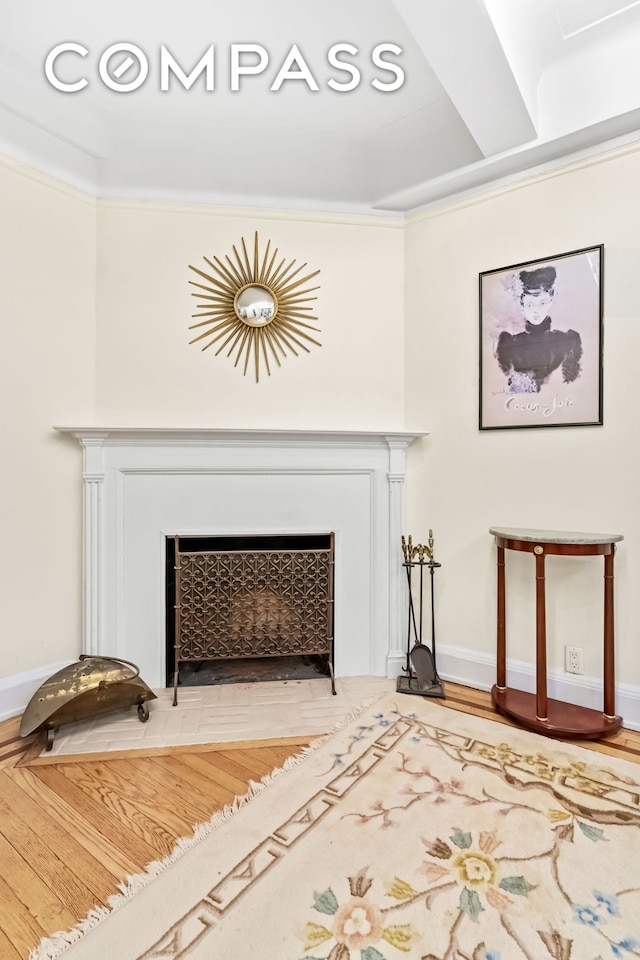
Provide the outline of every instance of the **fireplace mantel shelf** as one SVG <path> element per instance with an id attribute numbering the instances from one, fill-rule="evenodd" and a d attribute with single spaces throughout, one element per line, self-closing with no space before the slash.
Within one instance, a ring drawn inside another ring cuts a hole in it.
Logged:
<path id="1" fill-rule="evenodd" d="M 292 430 L 180 427 L 113 427 L 95 425 L 91 426 L 54 426 L 56 432 L 68 434 L 83 442 L 95 442 L 109 444 L 143 444 L 228 445 L 291 445 L 310 444 L 344 446 L 367 446 L 394 442 L 408 445 L 416 439 L 429 435 L 427 431 L 368 430 L 364 431 L 332 430 Z"/>

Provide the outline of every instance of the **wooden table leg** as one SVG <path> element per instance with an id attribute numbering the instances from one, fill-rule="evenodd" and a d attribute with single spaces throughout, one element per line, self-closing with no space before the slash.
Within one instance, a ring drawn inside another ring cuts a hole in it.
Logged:
<path id="1" fill-rule="evenodd" d="M 506 629 L 505 606 L 505 551 L 503 547 L 497 546 L 497 689 L 506 690 Z"/>
<path id="2" fill-rule="evenodd" d="M 604 556 L 604 668 L 603 675 L 604 697 L 604 714 L 609 719 L 615 718 L 615 681 L 614 676 L 615 670 L 614 665 L 615 661 L 614 644 L 614 605 L 613 601 L 614 585 L 614 563 L 615 545 L 611 544 L 611 553 Z"/>
<path id="3" fill-rule="evenodd" d="M 545 589 L 545 556 L 542 548 L 536 547 L 534 551 L 536 560 L 536 716 L 539 721 L 544 721 L 548 720 L 547 695 L 546 639 L 546 612 Z"/>

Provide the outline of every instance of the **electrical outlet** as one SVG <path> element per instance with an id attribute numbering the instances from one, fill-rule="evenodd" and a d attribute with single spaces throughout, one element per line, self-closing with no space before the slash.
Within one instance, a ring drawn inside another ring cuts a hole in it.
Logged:
<path id="1" fill-rule="evenodd" d="M 565 648 L 565 671 L 569 673 L 582 675 L 584 671 L 583 664 L 583 648 L 581 647 L 566 645 Z"/>

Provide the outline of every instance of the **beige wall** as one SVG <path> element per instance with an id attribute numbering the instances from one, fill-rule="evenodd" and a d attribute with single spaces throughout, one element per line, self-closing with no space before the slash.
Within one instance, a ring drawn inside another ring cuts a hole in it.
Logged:
<path id="1" fill-rule="evenodd" d="M 294 214 L 268 218 L 262 213 L 225 214 L 213 208 L 103 201 L 99 207 L 97 327 L 97 417 L 109 425 L 193 426 L 267 428 L 400 429 L 404 420 L 403 261 L 403 227 L 387 226 L 375 220 L 326 220 Z M 197 279 L 187 265 L 207 268 L 202 256 L 223 258 L 244 237 L 249 245 L 258 229 L 261 253 L 269 238 L 287 261 L 308 262 L 308 272 L 320 269 L 317 307 L 320 347 L 289 357 L 256 384 L 251 366 L 245 378 L 223 351 L 219 356 L 188 343 L 194 335 L 188 328 L 195 308 L 188 279 Z"/>
<path id="2" fill-rule="evenodd" d="M 495 649 L 495 549 L 487 528 L 492 525 L 624 533 L 616 558 L 617 674 L 621 682 L 640 685 L 640 659 L 637 653 L 637 625 L 640 619 L 640 512 L 638 508 L 638 357 L 640 353 L 640 233 L 638 227 L 639 152 L 619 152 L 606 159 L 450 206 L 413 221 L 406 230 L 406 349 L 407 429 L 428 422 L 431 437 L 411 453 L 408 523 L 415 538 L 432 525 L 442 566 L 439 587 L 439 633 L 441 642 L 493 656 Z M 604 426 L 572 428 L 483 432 L 478 431 L 478 273 L 601 243 L 605 244 L 604 391 Z M 601 676 L 602 562 L 596 559 L 548 560 L 549 666 L 562 670 L 564 643 L 577 644 L 585 649 L 585 675 Z M 535 639 L 531 557 L 508 554 L 508 655 L 532 663 Z"/>
<path id="3" fill-rule="evenodd" d="M 93 418 L 94 370 L 95 202 L 82 194 L 15 164 L 0 164 L 0 207 L 2 211 L 0 309 L 3 337 L 1 386 L 2 436 L 0 591 L 2 626 L 0 633 L 0 676 L 10 675 L 76 656 L 79 651 L 81 616 L 81 456 L 76 444 L 54 433 L 51 425 Z"/>

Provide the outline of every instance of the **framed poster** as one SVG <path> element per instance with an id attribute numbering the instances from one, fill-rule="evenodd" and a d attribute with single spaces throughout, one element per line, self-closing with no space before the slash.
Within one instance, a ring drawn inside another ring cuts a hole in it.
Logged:
<path id="1" fill-rule="evenodd" d="M 480 273 L 480 321 L 479 430 L 602 424 L 602 396 L 603 244 L 546 258 Z"/>

